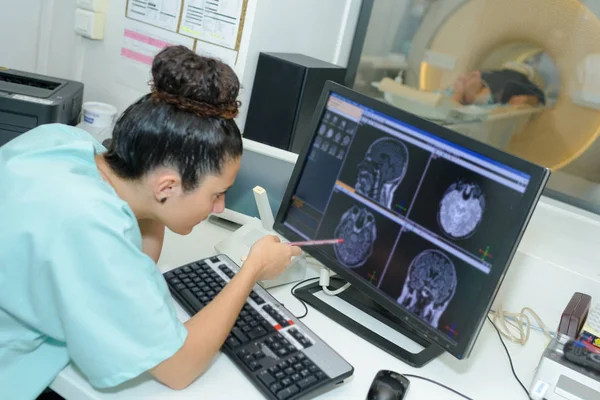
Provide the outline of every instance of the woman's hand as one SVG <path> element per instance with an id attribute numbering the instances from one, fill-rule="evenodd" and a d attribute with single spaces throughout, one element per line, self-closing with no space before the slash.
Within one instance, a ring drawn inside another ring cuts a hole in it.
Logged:
<path id="1" fill-rule="evenodd" d="M 243 268 L 249 268 L 253 269 L 257 280 L 270 280 L 275 278 L 283 272 L 290 263 L 293 256 L 298 256 L 302 254 L 301 248 L 281 243 L 278 237 L 269 235 L 263 238 L 254 244 L 244 264 Z"/>

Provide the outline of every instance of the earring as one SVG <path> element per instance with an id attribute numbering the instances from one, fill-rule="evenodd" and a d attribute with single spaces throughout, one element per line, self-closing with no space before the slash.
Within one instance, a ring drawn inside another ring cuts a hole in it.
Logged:
<path id="1" fill-rule="evenodd" d="M 167 198 L 165 197 L 161 199 L 160 202 L 162 204 L 164 204 L 167 200 Z"/>

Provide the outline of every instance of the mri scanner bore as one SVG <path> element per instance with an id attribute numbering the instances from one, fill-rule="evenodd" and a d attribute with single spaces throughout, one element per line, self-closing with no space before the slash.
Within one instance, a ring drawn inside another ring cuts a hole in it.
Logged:
<path id="1" fill-rule="evenodd" d="M 600 40 L 600 2 L 596 0 L 400 0 L 375 2 L 368 27 L 354 88 L 364 93 L 421 116 L 468 136 L 549 168 L 554 172 L 547 187 L 553 191 L 576 197 L 570 201 L 579 206 L 586 203 L 596 205 L 591 211 L 600 212 Z M 561 200 L 570 200 L 562 195 Z"/>

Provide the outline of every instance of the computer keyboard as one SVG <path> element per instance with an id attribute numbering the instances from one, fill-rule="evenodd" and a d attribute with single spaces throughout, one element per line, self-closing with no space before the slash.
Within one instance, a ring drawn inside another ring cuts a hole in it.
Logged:
<path id="1" fill-rule="evenodd" d="M 221 350 L 233 361 L 262 393 L 267 399 L 291 400 L 312 398 L 328 390 L 353 374 L 353 367 L 309 329 L 266 291 L 257 284 L 249 296 Z M 201 260 L 177 268 L 163 274 L 175 299 L 189 315 L 194 315 L 213 299 L 235 274 L 240 268 L 223 254 Z"/>

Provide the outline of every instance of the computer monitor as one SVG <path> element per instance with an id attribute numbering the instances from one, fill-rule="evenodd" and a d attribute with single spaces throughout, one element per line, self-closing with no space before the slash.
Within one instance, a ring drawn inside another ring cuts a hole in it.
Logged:
<path id="1" fill-rule="evenodd" d="M 324 88 L 311 125 L 312 137 L 299 158 L 275 223 L 275 230 L 290 240 L 343 238 L 345 242 L 332 246 L 308 247 L 306 251 L 423 337 L 460 359 L 468 357 L 549 175 L 548 170 L 328 81 Z"/>
<path id="2" fill-rule="evenodd" d="M 240 169 L 233 185 L 227 192 L 225 199 L 226 210 L 217 217 L 243 225 L 251 217 L 259 217 L 258 211 L 253 192 L 253 187 L 260 186 L 266 190 L 273 215 L 277 215 L 280 206 L 295 165 L 298 155 L 293 153 L 264 144 L 243 138 L 243 152 Z"/>

